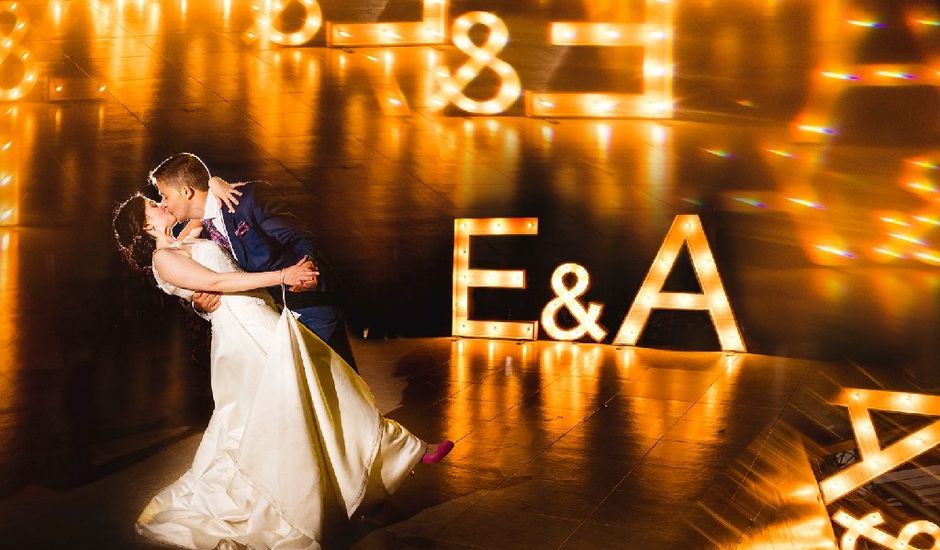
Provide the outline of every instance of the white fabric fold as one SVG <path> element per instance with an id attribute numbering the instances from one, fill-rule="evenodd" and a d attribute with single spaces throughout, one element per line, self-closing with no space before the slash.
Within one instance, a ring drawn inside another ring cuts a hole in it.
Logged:
<path id="1" fill-rule="evenodd" d="M 368 386 L 331 348 L 297 321 L 288 309 L 278 315 L 265 291 L 222 296 L 222 306 L 210 316 L 212 324 L 211 377 L 215 408 L 190 470 L 155 496 L 138 518 L 137 532 L 151 539 L 181 547 L 210 549 L 238 543 L 254 549 L 303 550 L 319 548 L 327 523 L 350 517 L 366 498 L 380 498 L 397 489 L 424 454 L 425 444 L 397 423 L 380 415 Z M 191 246 L 194 260 L 216 271 L 236 271 L 232 258 L 212 241 L 198 241 Z"/>

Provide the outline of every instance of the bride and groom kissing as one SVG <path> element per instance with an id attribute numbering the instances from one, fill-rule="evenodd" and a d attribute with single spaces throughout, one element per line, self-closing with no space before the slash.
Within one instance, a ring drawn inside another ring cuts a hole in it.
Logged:
<path id="1" fill-rule="evenodd" d="M 356 371 L 342 313 L 337 306 L 337 282 L 316 249 L 312 234 L 268 185 L 260 182 L 233 186 L 212 176 L 197 156 L 182 152 L 167 159 L 150 173 L 150 183 L 160 191 L 160 204 L 137 193 L 116 208 L 113 220 L 116 244 L 130 267 L 152 274 L 160 290 L 188 301 L 211 323 L 211 381 L 214 409 L 189 471 L 155 495 L 137 519 L 137 532 L 152 540 L 186 548 L 320 549 L 336 519 L 378 502 L 399 487 L 419 461 L 428 464 L 439 462 L 454 446 L 449 440 L 431 446 L 377 410 L 371 391 Z M 173 228 L 184 222 L 188 225 L 176 236 Z"/>

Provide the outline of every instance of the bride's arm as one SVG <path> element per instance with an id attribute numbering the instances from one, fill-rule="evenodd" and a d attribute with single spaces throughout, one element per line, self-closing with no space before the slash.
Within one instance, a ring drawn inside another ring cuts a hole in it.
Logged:
<path id="1" fill-rule="evenodd" d="M 175 286 L 196 291 L 210 291 L 224 293 L 230 293 L 274 286 L 282 283 L 289 286 L 299 284 L 314 277 L 315 271 L 299 263 L 279 271 L 272 271 L 256 273 L 237 272 L 227 273 L 218 273 L 207 268 L 188 257 L 163 248 L 155 253 L 153 259 L 154 265 L 163 280 Z"/>
<path id="2" fill-rule="evenodd" d="M 176 239 L 183 240 L 189 237 L 195 238 L 199 236 L 203 228 L 201 220 L 190 220 L 183 228 L 180 233 Z"/>

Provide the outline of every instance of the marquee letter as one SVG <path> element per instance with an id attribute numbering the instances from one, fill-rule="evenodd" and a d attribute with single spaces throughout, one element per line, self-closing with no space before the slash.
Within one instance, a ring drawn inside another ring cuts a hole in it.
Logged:
<path id="1" fill-rule="evenodd" d="M 492 270 L 470 269 L 470 237 L 476 235 L 502 236 L 507 235 L 538 235 L 538 218 L 491 218 L 479 219 L 457 218 L 455 224 L 453 286 L 453 336 L 522 339 L 535 340 L 538 332 L 538 322 L 479 321 L 469 319 L 469 287 L 511 288 L 525 288 L 525 270 Z"/>
<path id="2" fill-rule="evenodd" d="M 407 116 L 412 112 L 393 72 L 396 55 L 390 48 L 380 49 L 357 50 L 351 53 L 333 51 L 331 68 L 339 73 L 341 78 L 345 77 L 346 73 L 360 70 L 367 75 L 371 83 L 376 84 L 375 93 L 377 101 L 384 114 L 388 116 Z"/>
<path id="3" fill-rule="evenodd" d="M 829 504 L 863 485 L 940 444 L 940 420 L 935 421 L 886 447 L 882 448 L 874 429 L 869 411 L 873 409 L 911 414 L 934 416 L 940 415 L 940 396 L 885 391 L 844 388 L 830 403 L 847 407 L 861 459 L 819 483 L 825 503 Z"/>
<path id="4" fill-rule="evenodd" d="M 644 48 L 643 76 L 644 93 L 640 94 L 525 92 L 526 115 L 532 117 L 604 117 L 672 118 L 673 114 L 673 4 L 672 0 L 646 0 L 646 24 L 553 22 L 549 29 L 549 43 L 553 45 L 578 46 L 640 46 Z"/>
<path id="5" fill-rule="evenodd" d="M 856 260 L 857 256 L 847 241 L 836 229 L 833 215 L 827 210 L 813 184 L 814 174 L 822 164 L 821 158 L 824 151 L 818 148 L 796 152 L 789 151 L 783 147 L 765 147 L 763 151 L 764 162 L 768 165 L 774 175 L 776 190 L 730 189 L 724 192 L 722 208 L 731 212 L 753 212 L 761 210 L 787 214 L 794 222 L 797 235 L 809 260 L 818 265 L 846 265 Z"/>
<path id="6" fill-rule="evenodd" d="M 937 185 L 939 165 L 934 160 L 926 158 L 905 159 L 901 182 L 902 187 L 919 196 L 926 206 L 912 212 L 906 213 L 891 211 L 877 212 L 877 217 L 884 230 L 885 238 L 872 249 L 877 259 L 885 261 L 900 259 L 914 259 L 930 265 L 940 266 L 940 253 L 927 238 L 940 228 L 940 190 Z"/>
<path id="7" fill-rule="evenodd" d="M 23 46 L 22 41 L 29 28 L 29 17 L 26 8 L 18 2 L 8 2 L 0 2 L 0 13 L 5 13 L 13 16 L 13 26 L 9 33 L 0 40 L 0 63 L 6 63 L 11 57 L 15 57 L 23 69 L 22 77 L 9 88 L 5 87 L 0 88 L 0 101 L 10 101 L 22 99 L 33 87 L 37 81 L 37 66 L 33 61 L 29 51 Z"/>
<path id="8" fill-rule="evenodd" d="M 853 48 L 846 46 L 859 43 L 858 34 L 864 32 L 878 32 L 884 24 L 858 11 L 853 14 L 846 0 L 815 3 L 822 12 L 817 19 L 817 36 L 827 42 L 823 45 L 820 66 L 813 72 L 808 102 L 791 127 L 793 141 L 820 142 L 838 132 L 830 126 L 829 120 L 837 99 L 847 87 L 861 86 L 898 87 L 902 86 L 935 85 L 939 84 L 937 63 L 900 65 L 894 64 L 855 64 L 852 58 Z M 910 23 L 917 32 L 937 26 L 935 14 L 908 12 Z"/>
<path id="9" fill-rule="evenodd" d="M 327 34 L 328 46 L 337 47 L 424 45 L 441 44 L 445 42 L 448 9 L 447 0 L 423 0 L 422 21 L 418 22 L 343 23 L 327 23 Z"/>
<path id="10" fill-rule="evenodd" d="M 722 351 L 746 351 L 738 326 L 723 286 L 712 254 L 698 216 L 694 215 L 678 215 L 675 219 L 637 295 L 614 340 L 615 345 L 636 345 L 653 309 L 694 310 L 709 311 Z M 662 288 L 679 254 L 684 243 L 688 245 L 692 266 L 703 292 L 692 293 L 661 292 Z"/>
<path id="11" fill-rule="evenodd" d="M 322 25 L 322 10 L 317 0 L 296 0 L 301 4 L 305 11 L 304 19 L 301 28 L 292 32 L 282 32 L 277 29 L 274 22 L 288 6 L 283 0 L 264 0 L 253 4 L 252 9 L 255 13 L 254 18 L 255 22 L 254 27 L 245 33 L 244 40 L 249 43 L 256 41 L 254 40 L 270 41 L 280 45 L 291 46 L 299 46 L 312 40 Z"/>

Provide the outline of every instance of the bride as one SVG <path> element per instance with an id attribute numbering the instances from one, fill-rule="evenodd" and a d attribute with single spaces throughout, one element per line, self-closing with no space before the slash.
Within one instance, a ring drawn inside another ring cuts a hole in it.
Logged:
<path id="1" fill-rule="evenodd" d="M 335 518 L 349 517 L 367 500 L 378 500 L 397 489 L 418 462 L 438 463 L 454 446 L 449 440 L 432 447 L 378 411 L 369 387 L 331 348 L 296 320 L 286 308 L 279 314 L 265 286 L 302 284 L 318 274 L 309 262 L 272 272 L 248 273 L 240 271 L 231 255 L 211 240 L 194 239 L 176 240 L 170 232 L 177 219 L 158 204 L 138 194 L 117 207 L 113 223 L 118 247 L 131 267 L 151 270 L 160 290 L 187 299 L 196 291 L 222 292 L 221 306 L 211 314 L 211 384 L 215 407 L 190 469 L 153 498 L 138 518 L 136 530 L 149 539 L 186 548 L 318 549 Z"/>

